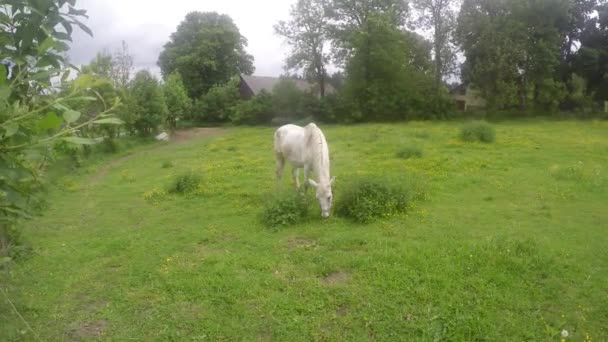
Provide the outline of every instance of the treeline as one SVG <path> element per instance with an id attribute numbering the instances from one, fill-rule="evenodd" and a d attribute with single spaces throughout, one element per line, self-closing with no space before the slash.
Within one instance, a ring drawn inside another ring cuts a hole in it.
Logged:
<path id="1" fill-rule="evenodd" d="M 165 45 L 158 61 L 162 74 L 160 81 L 144 70 L 133 77 L 125 76 L 125 54 L 110 55 L 104 52 L 81 71 L 111 80 L 115 91 L 123 100 L 122 116 L 130 131 L 148 135 L 159 127 L 174 128 L 178 126 L 216 123 L 251 124 L 267 124 L 279 116 L 295 121 L 309 117 L 328 122 L 386 121 L 447 118 L 457 115 L 451 91 L 457 78 L 470 89 L 477 90 L 487 105 L 484 111 L 504 113 L 508 116 L 549 115 L 562 111 L 569 111 L 581 116 L 603 111 L 608 95 L 608 8 L 604 1 L 592 0 L 411 0 L 298 0 L 292 7 L 288 20 L 277 23 L 273 29 L 291 46 L 285 65 L 286 73 L 279 86 L 245 100 L 239 90 L 239 75 L 254 74 L 253 57 L 246 52 L 247 40 L 229 16 L 216 13 L 193 12 L 188 14 Z M 312 85 L 309 92 L 289 83 L 289 79 L 305 79 Z M 341 71 L 331 74 L 327 71 L 331 64 Z"/>

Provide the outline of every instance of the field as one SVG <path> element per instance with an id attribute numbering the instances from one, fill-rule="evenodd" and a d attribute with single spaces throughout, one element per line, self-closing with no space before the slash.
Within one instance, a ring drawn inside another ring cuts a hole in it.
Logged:
<path id="1" fill-rule="evenodd" d="M 335 199 L 340 202 L 340 186 L 359 176 L 387 176 L 414 180 L 425 193 L 404 215 L 365 225 L 334 216 L 322 221 L 316 205 L 307 223 L 279 229 L 268 229 L 259 222 L 261 207 L 275 189 L 271 128 L 229 128 L 180 142 L 140 147 L 123 156 L 84 168 L 78 173 L 57 177 L 44 215 L 26 223 L 24 234 L 36 253 L 12 267 L 5 287 L 7 296 L 42 340 L 237 340 L 250 341 L 343 340 L 560 341 L 563 329 L 574 342 L 608 340 L 608 121 L 510 121 L 496 124 L 496 143 L 489 144 L 460 142 L 459 123 L 420 123 L 323 127 L 331 149 L 332 175 L 336 175 Z M 34 335 L 3 298 L 0 302 L 0 340 L 35 340 Z M 202 184 L 195 194 L 184 196 L 168 194 L 164 191 L 175 175 L 188 171 L 201 175 Z M 398 157 L 399 151 L 414 146 L 423 152 L 406 159 Z M 284 186 L 289 188 L 289 170 L 285 169 Z"/>

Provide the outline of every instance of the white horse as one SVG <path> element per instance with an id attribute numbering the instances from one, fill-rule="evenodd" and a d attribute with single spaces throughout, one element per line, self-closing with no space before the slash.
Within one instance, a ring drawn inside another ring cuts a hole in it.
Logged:
<path id="1" fill-rule="evenodd" d="M 283 168 L 286 160 L 289 161 L 293 168 L 293 177 L 297 188 L 301 187 L 298 178 L 300 168 L 304 168 L 305 188 L 308 183 L 316 189 L 316 196 L 321 208 L 321 215 L 325 218 L 329 216 L 332 202 L 332 191 L 331 187 L 335 181 L 335 177 L 330 179 L 330 165 L 328 145 L 323 132 L 313 123 L 304 127 L 288 124 L 277 129 L 274 135 L 274 147 L 276 158 L 276 175 L 280 182 L 283 172 Z M 317 180 L 309 178 L 310 171 L 316 176 Z"/>

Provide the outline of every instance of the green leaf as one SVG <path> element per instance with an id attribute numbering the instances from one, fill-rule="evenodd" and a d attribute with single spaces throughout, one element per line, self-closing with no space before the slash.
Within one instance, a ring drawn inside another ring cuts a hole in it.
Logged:
<path id="1" fill-rule="evenodd" d="M 62 122 L 62 120 L 57 114 L 53 112 L 49 112 L 43 119 L 39 121 L 37 126 L 39 131 L 44 131 L 50 129 L 54 129 L 58 127 Z"/>
<path id="2" fill-rule="evenodd" d="M 12 136 L 19 131 L 19 124 L 15 123 L 9 123 L 5 125 L 3 127 L 4 131 L 5 129 L 4 138 L 7 138 Z"/>
<path id="3" fill-rule="evenodd" d="M 125 122 L 117 118 L 103 118 L 105 119 L 101 119 L 93 121 L 93 123 L 98 124 L 108 124 L 121 125 Z"/>
<path id="4" fill-rule="evenodd" d="M 75 90 L 80 90 L 92 87 L 93 86 L 95 82 L 95 78 L 91 75 L 87 74 L 80 74 L 74 81 L 74 86 Z"/>
<path id="5" fill-rule="evenodd" d="M 37 49 L 39 54 L 42 54 L 54 46 L 54 41 L 53 37 L 49 36 L 39 45 Z"/>
<path id="6" fill-rule="evenodd" d="M 65 112 L 64 111 L 63 116 L 64 120 L 68 123 L 72 123 L 76 121 L 80 118 L 81 114 L 80 112 L 72 110 L 69 110 Z"/>
<path id="7" fill-rule="evenodd" d="M 93 140 L 93 139 L 77 137 L 65 137 L 67 138 L 62 138 L 62 140 L 67 142 L 79 145 L 92 145 L 97 144 L 97 141 Z"/>
<path id="8" fill-rule="evenodd" d="M 93 37 L 93 34 L 91 30 L 85 25 L 77 20 L 75 20 L 75 22 L 80 28 L 81 29 L 90 36 Z"/>

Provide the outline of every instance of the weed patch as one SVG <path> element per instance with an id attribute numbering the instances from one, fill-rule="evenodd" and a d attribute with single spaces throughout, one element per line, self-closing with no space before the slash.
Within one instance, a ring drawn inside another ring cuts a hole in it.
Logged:
<path id="1" fill-rule="evenodd" d="M 276 227 L 293 225 L 299 223 L 304 222 L 309 213 L 310 201 L 306 195 L 296 191 L 295 193 L 281 194 L 267 202 L 261 214 L 261 220 L 264 225 L 271 228 Z"/>
<path id="2" fill-rule="evenodd" d="M 202 180 L 201 176 L 192 172 L 188 172 L 183 174 L 177 175 L 169 186 L 167 192 L 171 194 L 182 194 L 182 195 L 194 193 L 198 188 Z"/>
<path id="3" fill-rule="evenodd" d="M 421 158 L 423 156 L 423 152 L 421 147 L 413 145 L 409 145 L 407 146 L 403 146 L 396 154 L 397 157 L 403 159 L 417 158 Z"/>
<path id="4" fill-rule="evenodd" d="M 476 141 L 486 143 L 494 143 L 496 136 L 495 129 L 488 123 L 484 121 L 472 121 L 461 127 L 460 132 L 460 138 L 464 141 L 468 142 L 472 142 Z"/>
<path id="5" fill-rule="evenodd" d="M 350 184 L 345 186 L 343 190 L 343 194 L 338 201 L 336 209 L 336 213 L 341 216 L 349 218 L 357 222 L 364 223 L 368 223 L 377 219 L 389 217 L 406 211 L 409 202 L 411 198 L 411 192 L 408 186 L 402 183 L 398 183 L 383 179 L 382 180 L 376 179 L 366 178 L 357 180 Z"/>

